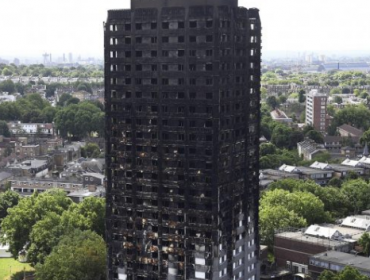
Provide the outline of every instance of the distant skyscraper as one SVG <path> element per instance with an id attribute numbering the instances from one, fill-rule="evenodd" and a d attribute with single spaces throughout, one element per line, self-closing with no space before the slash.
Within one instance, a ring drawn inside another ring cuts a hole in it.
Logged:
<path id="1" fill-rule="evenodd" d="M 71 53 L 69 53 L 69 63 L 73 63 L 73 54 Z"/>
<path id="2" fill-rule="evenodd" d="M 255 280 L 258 276 L 258 256 L 259 144 L 261 29 L 258 10 L 238 7 L 238 0 L 131 0 L 132 10 L 109 10 L 105 31 L 105 69 L 107 193 L 107 204 L 108 280 L 168 279 L 172 280 L 189 279 L 236 279 Z"/>
<path id="3" fill-rule="evenodd" d="M 306 96 L 306 124 L 313 126 L 315 130 L 325 133 L 327 129 L 330 124 L 330 117 L 327 113 L 327 94 L 321 93 L 317 90 L 311 90 Z"/>

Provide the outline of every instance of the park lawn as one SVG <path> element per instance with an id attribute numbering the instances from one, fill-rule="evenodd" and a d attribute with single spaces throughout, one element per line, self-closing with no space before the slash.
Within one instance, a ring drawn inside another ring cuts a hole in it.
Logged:
<path id="1" fill-rule="evenodd" d="M 21 271 L 24 269 L 27 271 L 33 270 L 33 268 L 31 268 L 29 264 L 23 263 L 17 262 L 19 261 L 12 259 L 14 258 L 0 258 L 0 280 L 9 280 L 11 275 L 10 274 L 10 273 L 15 274 L 13 273 Z"/>

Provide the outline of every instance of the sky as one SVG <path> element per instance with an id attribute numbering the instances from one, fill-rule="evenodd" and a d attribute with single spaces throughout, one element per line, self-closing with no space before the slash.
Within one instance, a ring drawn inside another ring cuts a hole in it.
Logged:
<path id="1" fill-rule="evenodd" d="M 130 0 L 0 0 L 0 57 L 34 57 L 42 59 L 41 55 L 45 52 L 52 53 L 54 58 L 60 56 L 64 53 L 73 53 L 74 57 L 81 56 L 103 57 L 103 23 L 106 19 L 108 9 L 127 9 L 130 5 Z M 259 8 L 262 21 L 263 31 L 263 53 L 279 53 L 314 51 L 319 53 L 330 52 L 363 51 L 370 52 L 370 0 L 239 0 L 239 5 L 249 8 L 254 7 Z"/>

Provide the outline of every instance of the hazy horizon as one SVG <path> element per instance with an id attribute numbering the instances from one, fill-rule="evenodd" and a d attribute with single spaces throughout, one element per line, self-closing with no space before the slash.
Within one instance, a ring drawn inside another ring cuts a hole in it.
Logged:
<path id="1" fill-rule="evenodd" d="M 128 9 L 130 5 L 130 0 L 108 0 L 104 1 L 94 0 L 81 0 L 77 1 L 69 0 L 59 1 L 37 0 L 30 1 L 18 0 L 3 0 L 2 7 L 0 13 L 1 34 L 3 39 L 0 45 L 0 58 L 37 58 L 42 62 L 42 54 L 46 52 L 53 54 L 55 60 L 64 53 L 68 59 L 68 53 L 73 53 L 74 58 L 81 56 L 85 58 L 90 57 L 103 58 L 103 23 L 106 19 L 108 9 Z M 286 0 L 239 0 L 239 5 L 249 8 L 255 7 L 260 10 L 263 29 L 263 47 L 262 51 L 265 57 L 271 56 L 271 54 L 298 53 L 310 52 L 343 54 L 357 52 L 362 55 L 370 55 L 370 36 L 367 36 L 367 32 L 370 27 L 370 17 L 366 14 L 370 9 L 370 0 L 312 0 L 308 1 Z"/>

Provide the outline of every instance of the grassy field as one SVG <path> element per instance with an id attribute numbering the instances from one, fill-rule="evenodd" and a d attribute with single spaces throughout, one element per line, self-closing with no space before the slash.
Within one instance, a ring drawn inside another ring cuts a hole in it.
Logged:
<path id="1" fill-rule="evenodd" d="M 0 258 L 0 280 L 9 280 L 11 275 L 24 269 L 27 271 L 32 270 L 32 268 L 27 264 L 21 263 L 11 258 Z"/>

